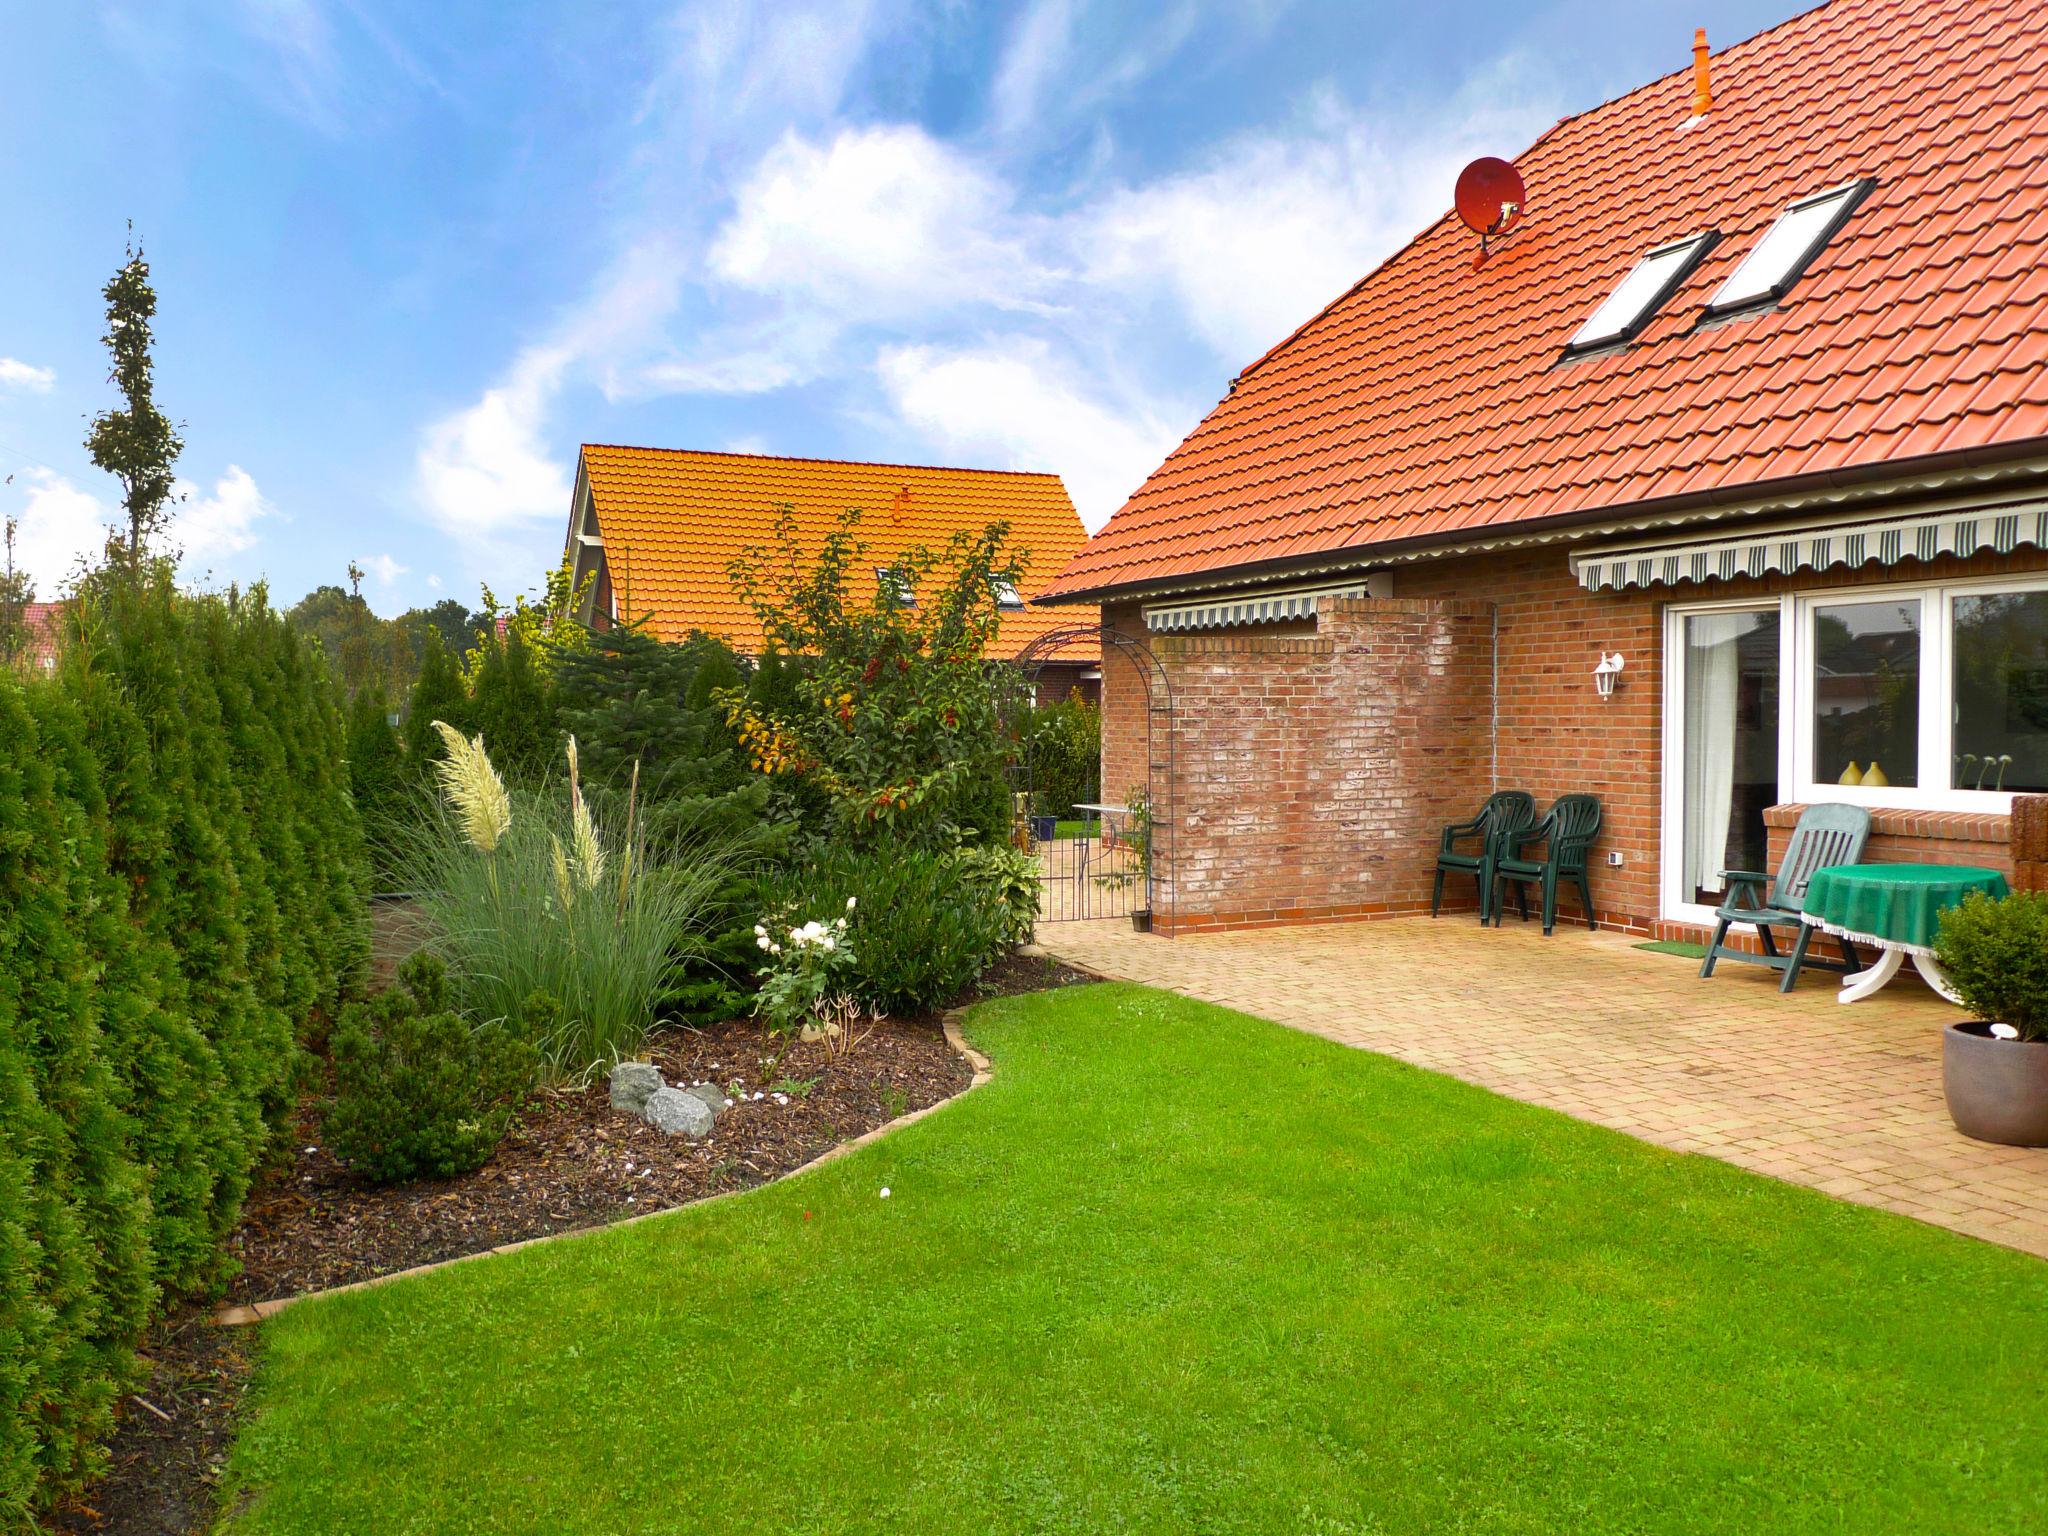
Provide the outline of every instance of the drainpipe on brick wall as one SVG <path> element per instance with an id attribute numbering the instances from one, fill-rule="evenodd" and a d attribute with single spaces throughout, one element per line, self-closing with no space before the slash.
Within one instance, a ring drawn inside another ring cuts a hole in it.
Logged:
<path id="1" fill-rule="evenodd" d="M 1498 752 L 1499 707 L 1498 698 L 1499 670 L 1498 635 L 1498 603 L 1491 605 L 1491 674 L 1490 723 L 1490 792 L 1499 791 Z"/>

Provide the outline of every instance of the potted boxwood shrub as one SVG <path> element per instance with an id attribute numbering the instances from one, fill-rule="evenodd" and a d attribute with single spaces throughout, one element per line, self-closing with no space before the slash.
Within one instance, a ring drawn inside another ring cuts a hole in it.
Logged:
<path id="1" fill-rule="evenodd" d="M 1943 1081 L 1948 1107 L 1956 1127 L 1972 1138 L 2005 1145 L 2048 1146 L 2048 893 L 2015 894 L 1994 900 L 1980 892 L 1941 915 L 1934 955 L 1971 1018 L 1946 1028 L 1943 1041 Z"/>

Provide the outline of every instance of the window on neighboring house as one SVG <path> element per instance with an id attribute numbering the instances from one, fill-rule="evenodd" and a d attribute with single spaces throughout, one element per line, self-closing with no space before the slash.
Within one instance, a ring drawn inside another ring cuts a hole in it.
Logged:
<path id="1" fill-rule="evenodd" d="M 1708 231 L 1654 249 L 1640 259 L 1608 297 L 1592 313 L 1566 346 L 1567 356 L 1575 356 L 1624 343 L 1638 335 L 1718 239 L 1716 232 Z"/>
<path id="2" fill-rule="evenodd" d="M 897 608 L 915 608 L 917 604 L 916 594 L 908 573 L 898 567 L 888 566 L 877 566 L 875 572 L 881 598 L 886 606 Z"/>
<path id="3" fill-rule="evenodd" d="M 1007 579 L 997 578 L 992 582 L 993 589 L 999 608 L 1006 609 L 1023 609 L 1024 602 L 1015 584 Z"/>
<path id="4" fill-rule="evenodd" d="M 1794 202 L 1780 216 L 1712 296 L 1705 310 L 1709 317 L 1766 307 L 1789 291 L 1875 183 L 1865 178 Z"/>
<path id="5" fill-rule="evenodd" d="M 1800 599 L 1805 639 L 1794 725 L 1798 730 L 1796 798 L 1848 798 L 1870 803 L 1970 806 L 1981 793 L 2048 792 L 2048 581 L 1910 587 L 1876 594 L 1824 595 Z"/>

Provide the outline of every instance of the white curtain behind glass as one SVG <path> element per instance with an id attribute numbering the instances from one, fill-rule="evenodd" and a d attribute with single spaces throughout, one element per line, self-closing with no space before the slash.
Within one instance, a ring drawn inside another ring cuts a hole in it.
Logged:
<path id="1" fill-rule="evenodd" d="M 1688 898 L 1698 889 L 1719 890 L 1732 816 L 1736 742 L 1735 731 L 1740 665 L 1737 640 L 1755 623 L 1752 613 L 1692 615 L 1685 620 L 1686 639 L 1684 719 L 1685 763 L 1684 833 L 1685 839 L 1685 893 Z"/>

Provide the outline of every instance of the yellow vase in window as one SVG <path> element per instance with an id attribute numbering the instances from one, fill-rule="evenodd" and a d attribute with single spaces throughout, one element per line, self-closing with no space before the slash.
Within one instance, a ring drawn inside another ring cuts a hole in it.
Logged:
<path id="1" fill-rule="evenodd" d="M 1838 784 L 1848 786 L 1859 785 L 1867 781 L 1855 762 L 1851 761 L 1838 780 Z"/>
<path id="2" fill-rule="evenodd" d="M 1874 760 L 1871 767 L 1863 776 L 1861 781 L 1865 786 L 1880 787 L 1888 786 L 1889 780 L 1884 774 L 1879 763 Z"/>

